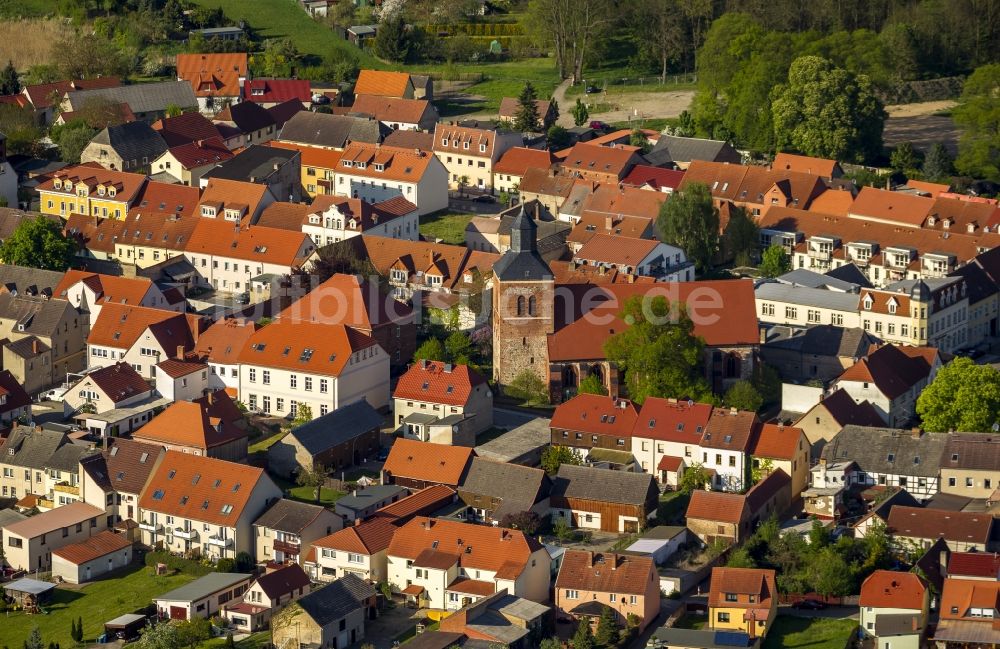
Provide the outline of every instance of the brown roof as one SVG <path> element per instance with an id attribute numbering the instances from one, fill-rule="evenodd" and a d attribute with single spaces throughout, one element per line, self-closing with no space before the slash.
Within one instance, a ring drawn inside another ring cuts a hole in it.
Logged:
<path id="1" fill-rule="evenodd" d="M 146 175 L 108 170 L 101 167 L 87 164 L 74 166 L 62 168 L 54 173 L 46 180 L 37 186 L 36 191 L 62 193 L 68 196 L 76 196 L 80 189 L 84 188 L 98 196 L 98 187 L 114 188 L 115 196 L 105 196 L 104 200 L 130 203 L 135 199 L 146 180 Z M 60 188 L 56 188 L 55 183 L 60 182 Z"/>
<path id="2" fill-rule="evenodd" d="M 301 165 L 304 167 L 312 167 L 331 170 L 337 170 L 342 157 L 342 152 L 326 148 L 276 140 L 272 140 L 266 144 L 271 147 L 299 151 L 301 155 Z"/>
<path id="3" fill-rule="evenodd" d="M 940 604 L 938 608 L 942 622 L 946 620 L 955 620 L 966 619 L 973 620 L 989 629 L 994 627 L 996 622 L 987 618 L 971 615 L 971 608 L 994 610 L 1000 608 L 1000 581 L 989 581 L 966 579 L 961 579 L 949 577 L 945 579 L 942 590 Z M 957 609 L 956 613 L 951 611 Z"/>
<path id="4" fill-rule="evenodd" d="M 592 394 L 580 394 L 559 405 L 553 413 L 550 424 L 551 428 L 556 429 L 622 437 L 626 437 L 631 434 L 639 417 L 639 412 L 631 401 L 624 399 Z"/>
<path id="5" fill-rule="evenodd" d="M 67 290 L 82 281 L 94 291 L 99 302 L 112 302 L 139 305 L 153 286 L 152 281 L 147 278 L 136 277 L 132 278 L 94 273 L 81 270 L 70 269 L 63 276 L 59 283 L 53 290 L 54 295 L 65 299 Z"/>
<path id="6" fill-rule="evenodd" d="M 373 518 L 356 525 L 348 527 L 315 541 L 312 545 L 319 548 L 327 548 L 366 555 L 372 555 L 387 549 L 398 528 L 387 519 L 383 518 Z"/>
<path id="7" fill-rule="evenodd" d="M 70 503 L 7 525 L 4 529 L 5 536 L 14 535 L 29 539 L 67 527 L 86 522 L 90 519 L 104 516 L 104 510 L 84 502 L 80 501 Z"/>
<path id="8" fill-rule="evenodd" d="M 945 196 L 937 196 L 932 205 L 928 219 L 924 224 L 924 228 L 930 228 L 968 233 L 980 232 L 985 227 L 991 225 L 1000 213 L 1000 209 L 993 203 L 962 199 Z M 931 224 L 931 216 L 935 220 Z"/>
<path id="9" fill-rule="evenodd" d="M 255 226 L 280 229 L 295 232 L 301 232 L 303 223 L 307 218 L 310 208 L 308 204 L 278 201 L 270 204 L 262 212 Z"/>
<path id="10" fill-rule="evenodd" d="M 152 124 L 152 128 L 161 135 L 169 148 L 173 148 L 190 143 L 222 137 L 219 128 L 199 112 L 189 112 L 177 116 L 161 118 Z"/>
<path id="11" fill-rule="evenodd" d="M 685 518 L 738 524 L 747 516 L 745 498 L 742 494 L 713 491 L 696 490 L 692 492 Z"/>
<path id="12" fill-rule="evenodd" d="M 433 108 L 429 101 L 417 99 L 408 99 L 375 95 L 358 94 L 349 112 L 369 115 L 382 122 L 394 122 L 410 124 L 418 124 Z"/>
<path id="13" fill-rule="evenodd" d="M 242 321 L 235 319 L 217 320 L 199 336 L 195 349 L 197 354 L 205 356 L 209 362 L 223 364 L 236 364 L 241 351 L 257 329 L 256 323 L 251 321 Z"/>
<path id="14" fill-rule="evenodd" d="M 524 171 L 519 187 L 521 192 L 525 192 L 547 196 L 557 196 L 566 198 L 577 183 L 582 182 L 572 174 L 563 174 L 554 169 L 530 167 Z"/>
<path id="15" fill-rule="evenodd" d="M 922 578 L 913 573 L 885 570 L 875 570 L 862 584 L 860 596 L 860 606 L 865 607 L 922 610 L 927 587 Z"/>
<path id="16" fill-rule="evenodd" d="M 190 83 L 195 94 L 200 97 L 219 96 L 239 97 L 241 93 L 240 79 L 247 77 L 248 63 L 248 55 L 244 52 L 236 53 L 189 54 L 178 54 L 176 62 L 177 77 Z"/>
<path id="17" fill-rule="evenodd" d="M 952 511 L 912 507 L 895 506 L 891 509 L 887 522 L 887 533 L 894 535 L 925 539 L 943 538 L 948 541 L 966 543 L 985 544 L 990 542 L 994 521 L 990 514 Z"/>
<path id="18" fill-rule="evenodd" d="M 589 295 L 588 300 L 576 299 L 571 303 L 589 307 L 588 318 L 581 314 L 570 314 L 576 320 L 565 325 L 548 337 L 549 361 L 596 360 L 605 358 L 604 342 L 609 336 L 624 330 L 626 325 L 619 315 L 626 299 L 634 295 L 665 296 L 668 300 L 688 303 L 689 308 L 697 308 L 704 317 L 695 321 L 694 334 L 701 337 L 708 346 L 754 345 L 759 343 L 753 285 L 751 280 L 717 280 L 709 282 L 694 281 L 669 284 L 655 283 L 616 284 L 597 287 L 586 285 L 565 285 L 568 290 L 578 290 Z M 712 303 L 705 299 L 710 295 L 716 296 Z"/>
<path id="19" fill-rule="evenodd" d="M 645 594 L 649 581 L 658 579 L 654 563 L 649 557 L 568 549 L 564 554 L 555 585 L 556 591 L 566 589 L 590 591 L 600 593 L 631 594 Z"/>
<path id="20" fill-rule="evenodd" d="M 637 147 L 622 145 L 610 146 L 596 146 L 589 143 L 578 143 L 572 147 L 566 158 L 562 163 L 562 167 L 567 170 L 574 171 L 610 174 L 622 179 L 628 172 L 639 160 Z"/>
<path id="21" fill-rule="evenodd" d="M 62 97 L 67 93 L 82 90 L 102 89 L 118 87 L 122 84 L 118 77 L 109 76 L 89 79 L 64 80 L 51 83 L 32 85 L 26 86 L 23 90 L 35 109 L 47 108 L 61 102 Z M 59 98 L 52 102 L 55 95 Z"/>
<path id="22" fill-rule="evenodd" d="M 307 322 L 348 325 L 366 331 L 394 323 L 401 324 L 412 322 L 413 311 L 410 306 L 395 299 L 377 285 L 354 275 L 337 273 L 279 313 L 276 319 L 289 322 Z"/>
<path id="23" fill-rule="evenodd" d="M 355 246 L 359 254 L 369 259 L 380 274 L 387 276 L 392 269 L 404 270 L 412 281 L 417 281 L 415 274 L 428 270 L 432 264 L 442 277 L 441 286 L 455 291 L 467 287 L 472 289 L 473 283 L 466 281 L 466 275 L 475 271 L 486 273 L 500 257 L 498 254 L 470 250 L 464 246 L 460 246 L 422 241 L 411 241 L 378 236 L 363 235 L 351 238 L 350 243 Z"/>
<path id="24" fill-rule="evenodd" d="M 567 237 L 567 242 L 579 244 L 586 244 L 595 236 L 599 234 L 626 238 L 630 242 L 645 238 L 650 238 L 654 233 L 653 226 L 656 219 L 640 216 L 615 216 L 601 212 L 583 211 L 579 220 Z"/>
<path id="25" fill-rule="evenodd" d="M 754 412 L 742 411 L 734 409 L 716 408 L 709 419 L 700 444 L 704 448 L 710 448 L 745 452 L 754 446 L 756 436 L 760 433 L 761 423 Z"/>
<path id="26" fill-rule="evenodd" d="M 219 390 L 193 401 L 176 401 L 138 430 L 133 433 L 133 440 L 201 449 L 205 451 L 247 436 L 247 432 L 236 426 L 243 418 L 242 414 L 224 390 Z"/>
<path id="27" fill-rule="evenodd" d="M 443 445 L 401 438 L 396 440 L 383 467 L 394 478 L 405 478 L 452 486 L 458 485 L 467 469 L 474 452 L 472 448 Z"/>
<path id="28" fill-rule="evenodd" d="M 701 183 L 707 185 L 715 198 L 728 200 L 738 203 L 765 204 L 773 188 L 789 204 L 804 209 L 808 207 L 812 200 L 824 193 L 825 185 L 818 175 L 786 170 L 770 169 L 760 166 L 735 165 L 726 163 L 694 160 L 690 163 L 680 187 L 681 191 L 691 183 Z"/>
<path id="29" fill-rule="evenodd" d="M 547 169 L 553 164 L 553 158 L 550 151 L 523 147 L 512 147 L 504 152 L 494 166 L 494 173 L 518 176 L 523 176 L 529 168 Z"/>
<path id="30" fill-rule="evenodd" d="M 978 577 L 990 579 L 1000 579 L 1000 556 L 996 553 L 968 552 L 952 552 L 947 565 L 947 574 L 954 576 L 961 576 Z"/>
<path id="31" fill-rule="evenodd" d="M 373 349 L 378 353 L 378 343 L 372 338 L 348 326 L 305 322 L 285 322 L 279 320 L 259 329 L 248 338 L 238 356 L 238 361 L 242 364 L 299 371 L 336 377 L 347 367 L 353 353 L 365 349 Z"/>
<path id="32" fill-rule="evenodd" d="M 478 525 L 441 519 L 416 517 L 400 528 L 391 541 L 387 552 L 388 556 L 416 560 L 424 551 L 436 549 L 447 554 L 464 570 L 483 570 L 497 572 L 505 571 L 514 579 L 519 576 L 527 565 L 531 554 L 543 547 L 537 540 L 518 531 L 504 528 Z"/>
<path id="33" fill-rule="evenodd" d="M 243 464 L 175 451 L 167 451 L 139 499 L 139 507 L 143 510 L 229 527 L 236 525 L 257 486 L 270 482 L 262 469 Z"/>
<path id="34" fill-rule="evenodd" d="M 700 443 L 701 438 L 712 412 L 712 406 L 707 404 L 693 403 L 683 400 L 649 397 L 644 401 L 632 432 L 633 437 L 653 439 L 663 441 L 669 441 L 696 446 Z"/>
<path id="35" fill-rule="evenodd" d="M 862 188 L 852 204 L 848 214 L 854 218 L 868 219 L 919 227 L 925 222 L 934 205 L 934 199 L 905 193 L 889 191 L 866 186 Z"/>
<path id="36" fill-rule="evenodd" d="M 903 348 L 887 344 L 870 353 L 867 357 L 861 359 L 849 368 L 838 378 L 836 382 L 845 381 L 872 383 L 890 399 L 894 399 L 909 391 L 921 382 L 928 379 L 931 369 L 930 365 L 924 357 L 905 353 Z"/>
<path id="37" fill-rule="evenodd" d="M 123 362 L 118 362 L 89 373 L 83 380 L 92 380 L 113 402 L 120 402 L 142 393 L 150 392 L 152 388 L 140 374 L 128 364 Z"/>
<path id="38" fill-rule="evenodd" d="M 375 512 L 374 516 L 387 519 L 398 524 L 407 521 L 415 515 L 427 515 L 453 501 L 457 492 L 446 485 L 436 484 L 414 492 L 407 496 L 385 506 Z"/>
<path id="39" fill-rule="evenodd" d="M 773 598 L 777 593 L 775 579 L 776 573 L 772 569 L 716 567 L 712 569 L 709 602 L 709 607 L 746 608 L 770 608 Z M 727 602 L 725 597 L 726 593 L 738 595 L 753 595 L 755 602 L 746 601 Z"/>
<path id="40" fill-rule="evenodd" d="M 220 178 L 209 178 L 207 184 L 201 193 L 201 204 L 208 203 L 220 203 L 224 206 L 229 205 L 238 205 L 245 208 L 247 215 L 254 215 L 269 189 L 266 184 L 245 182 Z M 200 222 L 209 219 L 201 219 Z"/>
<path id="41" fill-rule="evenodd" d="M 52 551 L 52 556 L 57 556 L 75 565 L 80 565 L 132 546 L 132 542 L 125 536 L 117 534 L 111 531 L 105 530 L 84 541 L 61 547 Z"/>
<path id="42" fill-rule="evenodd" d="M 184 185 L 149 181 L 145 185 L 131 206 L 130 215 L 137 210 L 146 218 L 149 213 L 159 213 L 172 214 L 179 218 L 195 216 L 199 202 L 200 192 L 198 188 Z M 134 228 L 141 227 L 137 219 L 129 224 Z"/>
<path id="43" fill-rule="evenodd" d="M 595 263 L 606 263 L 629 267 L 633 270 L 659 246 L 661 242 L 653 240 L 641 239 L 636 239 L 626 236 L 603 234 L 594 234 L 573 256 L 577 259 Z"/>
<path id="44" fill-rule="evenodd" d="M 101 453 L 86 457 L 81 462 L 81 466 L 103 490 L 129 494 L 137 494 L 141 493 L 157 463 L 160 456 L 165 452 L 162 446 L 149 444 L 118 437 L 108 439 Z"/>
<path id="45" fill-rule="evenodd" d="M 941 468 L 954 468 L 970 470 L 1000 471 L 1000 436 L 994 434 L 972 433 L 955 433 L 948 437 L 942 457 Z"/>
<path id="46" fill-rule="evenodd" d="M 824 407 L 841 427 L 849 425 L 872 426 L 881 426 L 885 423 L 871 403 L 866 400 L 861 403 L 856 403 L 853 399 L 844 389 L 840 388 L 830 395 L 826 397 L 815 407 Z"/>
<path id="47" fill-rule="evenodd" d="M 520 99 L 512 97 L 503 97 L 501 100 L 498 113 L 500 118 L 505 119 L 514 119 L 518 113 L 520 106 Z M 539 121 L 542 122 L 550 110 L 551 102 L 547 100 L 537 99 L 534 102 Z"/>
<path id="48" fill-rule="evenodd" d="M 588 212 L 603 216 L 611 216 L 620 217 L 624 216 L 641 217 L 654 220 L 658 217 L 661 207 L 669 197 L 666 193 L 652 191 L 610 183 L 598 183 L 591 193 L 585 197 L 581 207 L 584 213 Z"/>
<path id="49" fill-rule="evenodd" d="M 750 451 L 753 456 L 765 458 L 771 458 L 791 461 L 795 459 L 803 434 L 802 429 L 796 427 L 765 423 L 761 427 L 760 432 L 756 439 L 755 444 L 751 447 Z"/>
<path id="50" fill-rule="evenodd" d="M 113 303 L 108 303 L 103 306 L 87 340 L 87 344 L 125 349 L 132 347 L 148 328 L 161 344 L 167 353 L 173 353 L 180 345 L 190 350 L 197 331 L 196 316 L 190 319 L 184 314 L 158 309 Z"/>
<path id="51" fill-rule="evenodd" d="M 787 170 L 816 175 L 827 178 L 831 178 L 839 166 L 837 160 L 826 159 L 781 152 L 777 152 L 772 165 L 772 169 L 779 170 Z"/>
<path id="52" fill-rule="evenodd" d="M 383 139 L 383 145 L 388 146 L 410 149 L 419 149 L 427 151 L 433 150 L 433 144 L 434 138 L 433 133 L 429 133 L 411 130 L 400 130 L 398 129 L 393 131 Z"/>
<path id="53" fill-rule="evenodd" d="M 466 405 L 475 387 L 486 383 L 486 378 L 466 365 L 456 365 L 433 361 L 422 361 L 418 360 L 399 378 L 393 395 L 393 399 L 407 399 L 460 406 Z"/>
<path id="54" fill-rule="evenodd" d="M 183 168 L 189 170 L 204 166 L 216 164 L 235 157 L 233 152 L 228 149 L 221 137 L 216 136 L 211 138 L 187 143 L 170 148 L 169 152 Z"/>
<path id="55" fill-rule="evenodd" d="M 365 69 L 360 71 L 354 90 L 354 94 L 378 95 L 392 97 L 403 97 L 411 83 L 410 75 L 407 73 Z"/>
<path id="56" fill-rule="evenodd" d="M 444 124 L 439 122 L 435 125 L 434 138 L 434 151 L 448 153 L 462 153 L 469 156 L 480 157 L 492 157 L 495 148 L 497 131 L 488 129 Z"/>
<path id="57" fill-rule="evenodd" d="M 207 365 L 203 363 L 195 361 L 172 358 L 169 358 L 157 364 L 157 367 L 164 371 L 170 377 L 175 379 L 192 374 L 199 371 L 207 370 Z"/>
<path id="58" fill-rule="evenodd" d="M 310 578 L 298 564 L 289 564 L 264 574 L 257 578 L 256 583 L 270 599 L 275 600 L 284 595 L 290 594 L 299 589 L 303 589 L 308 592 L 310 584 Z"/>

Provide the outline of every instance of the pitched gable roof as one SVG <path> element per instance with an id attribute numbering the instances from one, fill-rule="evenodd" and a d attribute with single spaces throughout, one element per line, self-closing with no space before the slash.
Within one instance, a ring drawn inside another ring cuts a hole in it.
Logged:
<path id="1" fill-rule="evenodd" d="M 651 474 L 564 464 L 560 466 L 556 477 L 553 481 L 552 494 L 553 498 L 578 499 L 609 503 L 616 503 L 628 505 L 645 506 L 651 498 L 655 499 L 657 491 L 655 481 Z"/>
<path id="2" fill-rule="evenodd" d="M 151 392 L 152 388 L 146 381 L 129 363 L 118 362 L 95 370 L 87 374 L 80 382 L 91 381 L 99 388 L 114 402 L 120 402 L 142 393 Z"/>
<path id="3" fill-rule="evenodd" d="M 889 570 L 877 570 L 866 578 L 862 585 L 860 595 L 860 605 L 864 607 L 922 610 L 927 587 L 923 579 L 916 574 Z"/>
<path id="4" fill-rule="evenodd" d="M 847 369 L 837 380 L 838 384 L 842 381 L 872 383 L 890 399 L 894 399 L 906 393 L 922 382 L 928 380 L 931 368 L 926 359 L 920 355 L 906 353 L 902 348 L 889 344 L 879 348 Z"/>
<path id="5" fill-rule="evenodd" d="M 140 304 L 153 287 L 152 281 L 147 278 L 136 277 L 132 278 L 94 273 L 81 270 L 69 269 L 54 290 L 54 295 L 66 299 L 67 290 L 82 282 L 94 291 L 99 302 L 111 302 L 136 305 Z"/>
<path id="6" fill-rule="evenodd" d="M 504 528 L 478 525 L 444 519 L 417 517 L 398 529 L 387 550 L 388 556 L 414 560 L 421 556 L 430 561 L 443 561 L 446 566 L 457 565 L 466 570 L 475 569 L 508 573 L 503 578 L 516 579 L 526 567 L 531 554 L 543 548 L 536 539 L 517 531 Z"/>
<path id="7" fill-rule="evenodd" d="M 313 323 L 295 323 L 276 321 L 254 332 L 247 340 L 238 357 L 238 361 L 243 364 L 300 371 L 338 377 L 348 365 L 353 354 L 362 350 L 372 350 L 375 355 L 380 353 L 378 343 L 372 338 L 348 326 Z"/>
<path id="8" fill-rule="evenodd" d="M 389 519 L 376 517 L 350 527 L 345 528 L 315 541 L 312 545 L 318 548 L 326 548 L 348 552 L 352 552 L 370 556 L 387 549 L 398 529 Z"/>
<path id="9" fill-rule="evenodd" d="M 437 113 L 430 101 L 415 99 L 408 99 L 373 95 L 357 94 L 353 105 L 347 110 L 351 113 L 356 114 L 369 115 L 382 122 L 394 122 L 410 124 L 418 124 L 426 118 L 434 118 Z"/>
<path id="10" fill-rule="evenodd" d="M 512 147 L 504 152 L 494 165 L 493 170 L 495 174 L 505 174 L 523 176 L 529 168 L 547 169 L 553 164 L 554 160 L 550 151 L 520 147 Z"/>
<path id="11" fill-rule="evenodd" d="M 375 586 L 353 574 L 347 574 L 339 579 L 299 599 L 293 606 L 300 607 L 320 628 L 325 627 L 334 622 L 363 607 L 367 601 L 375 597 Z"/>
<path id="12" fill-rule="evenodd" d="M 134 433 L 132 438 L 142 441 L 203 449 L 209 449 L 230 443 L 235 440 L 247 437 L 247 432 L 236 426 L 243 418 L 242 414 L 224 390 L 219 390 L 192 401 L 176 401 Z"/>
<path id="13" fill-rule="evenodd" d="M 819 158 L 782 152 L 777 152 L 772 163 L 772 169 L 779 170 L 786 170 L 817 175 L 822 177 L 831 178 L 839 169 L 839 163 L 835 160 Z"/>
<path id="14" fill-rule="evenodd" d="M 847 425 L 823 448 L 822 456 L 827 462 L 854 461 L 864 471 L 870 474 L 881 473 L 913 476 L 934 477 L 938 475 L 943 450 L 949 436 L 939 433 L 917 433 L 905 430 Z"/>
<path id="15" fill-rule="evenodd" d="M 396 440 L 391 449 L 383 468 L 394 477 L 418 480 L 454 486 L 460 484 L 474 454 L 473 448 L 451 446 L 418 441 L 402 438 Z"/>
<path id="16" fill-rule="evenodd" d="M 409 74 L 404 72 L 397 72 L 365 69 L 360 71 L 354 89 L 355 94 L 373 95 L 403 98 L 407 93 L 408 89 L 412 89 L 413 85 Z"/>
<path id="17" fill-rule="evenodd" d="M 181 79 L 188 81 L 196 95 L 200 97 L 239 97 L 241 89 L 240 80 L 248 75 L 248 55 L 244 52 L 238 53 L 212 53 L 178 54 L 176 62 L 177 75 Z"/>
<path id="18" fill-rule="evenodd" d="M 291 322 L 314 322 L 328 324 L 343 324 L 366 330 L 370 330 L 393 323 L 404 324 L 412 321 L 413 311 L 409 305 L 398 301 L 376 284 L 355 275 L 337 273 L 279 313 L 276 319 Z"/>
<path id="19" fill-rule="evenodd" d="M 350 116 L 325 114 L 308 111 L 303 111 L 294 115 L 283 125 L 280 135 L 283 141 L 330 148 L 342 149 L 350 142 L 379 143 L 390 130 L 376 120 Z"/>
<path id="20" fill-rule="evenodd" d="M 745 497 L 739 494 L 724 492 L 696 490 L 692 492 L 686 513 L 686 518 L 723 522 L 738 524 L 747 517 Z"/>
<path id="21" fill-rule="evenodd" d="M 514 514 L 530 510 L 547 495 L 550 482 L 544 470 L 535 468 L 502 462 L 497 462 L 477 457 L 473 457 L 467 474 L 459 486 L 459 493 L 470 495 L 476 501 L 481 496 L 493 501 L 500 501 L 499 506 L 491 506 L 493 519 L 500 520 L 507 514 Z"/>
<path id="22" fill-rule="evenodd" d="M 254 521 L 254 525 L 298 535 L 321 514 L 326 511 L 323 506 L 291 500 L 286 498 L 278 500 Z"/>
<path id="23" fill-rule="evenodd" d="M 245 80 L 243 96 L 246 102 L 272 103 L 279 103 L 294 99 L 304 103 L 312 100 L 310 81 L 303 79 L 283 79 L 257 78 Z"/>
<path id="24" fill-rule="evenodd" d="M 467 404 L 474 389 L 478 386 L 486 383 L 486 378 L 465 365 L 455 365 L 434 361 L 417 361 L 398 380 L 393 397 L 397 399 L 406 399 L 460 406 Z"/>
<path id="25" fill-rule="evenodd" d="M 141 493 L 154 469 L 160 456 L 165 452 L 162 446 L 149 444 L 129 439 L 114 437 L 107 440 L 104 448 L 100 453 L 88 456 L 81 461 L 81 468 L 103 489 L 120 493 L 135 494 Z"/>
<path id="26" fill-rule="evenodd" d="M 984 546 L 991 542 L 995 520 L 989 513 L 959 512 L 925 508 L 895 506 L 891 509 L 887 522 L 887 534 L 924 539 L 935 539 L 940 537 L 952 542 L 975 544 Z"/>
<path id="27" fill-rule="evenodd" d="M 716 567 L 712 569 L 709 598 L 709 607 L 744 608 L 769 608 L 773 597 L 777 594 L 775 578 L 776 572 L 770 569 L 750 568 Z M 754 601 L 726 602 L 726 594 L 747 595 L 754 595 Z"/>
<path id="28" fill-rule="evenodd" d="M 140 509 L 223 526 L 232 527 L 239 520 L 255 489 L 259 486 L 268 485 L 277 491 L 262 469 L 248 465 L 174 451 L 167 451 L 139 499 Z"/>
<path id="29" fill-rule="evenodd" d="M 712 412 L 712 405 L 695 403 L 683 400 L 648 397 L 643 404 L 631 433 L 634 437 L 676 442 L 693 445 L 698 445 Z"/>
<path id="30" fill-rule="evenodd" d="M 286 564 L 279 568 L 266 573 L 257 578 L 255 585 L 261 589 L 268 598 L 275 600 L 285 595 L 291 594 L 300 589 L 308 591 L 311 583 L 310 578 L 298 564 Z"/>
<path id="31" fill-rule="evenodd" d="M 866 219 L 890 223 L 897 223 L 914 227 L 920 227 L 926 220 L 933 207 L 935 201 L 931 198 L 896 192 L 866 186 L 862 188 L 850 207 L 848 215 L 853 218 Z"/>
<path id="32" fill-rule="evenodd" d="M 218 127 L 199 112 L 190 112 L 175 116 L 162 118 L 153 123 L 152 128 L 158 132 L 170 148 L 194 142 L 216 138 L 221 136 Z"/>
<path id="33" fill-rule="evenodd" d="M 881 426 L 884 422 L 873 405 L 866 400 L 859 404 L 841 387 L 833 393 L 822 400 L 815 408 L 822 408 L 826 410 L 838 425 L 842 427 L 850 425 L 865 426 Z"/>
<path id="34" fill-rule="evenodd" d="M 553 413 L 550 426 L 555 429 L 620 436 L 628 436 L 634 428 L 639 416 L 638 410 L 631 401 L 624 399 L 592 394 L 578 394 L 571 399 L 560 404 Z"/>
<path id="35" fill-rule="evenodd" d="M 235 319 L 224 319 L 217 321 L 207 328 L 199 337 L 195 347 L 196 354 L 205 356 L 209 362 L 221 364 L 237 364 L 239 354 L 258 328 L 256 323 L 251 321 L 242 321 Z"/>
<path id="36" fill-rule="evenodd" d="M 179 345 L 190 350 L 197 333 L 197 316 L 188 317 L 184 314 L 159 309 L 113 303 L 107 303 L 102 308 L 100 314 L 92 327 L 87 340 L 88 344 L 123 349 L 130 349 L 148 328 L 166 353 L 173 353 Z"/>
<path id="37" fill-rule="evenodd" d="M 750 453 L 756 457 L 777 459 L 790 461 L 795 459 L 803 434 L 802 428 L 766 423 L 761 426 L 759 434 L 750 449 Z"/>
<path id="38" fill-rule="evenodd" d="M 649 557 L 568 549 L 563 555 L 558 576 L 554 588 L 590 591 L 600 593 L 627 594 L 645 594 L 649 580 L 656 578 L 656 570 L 653 560 Z"/>
<path id="39" fill-rule="evenodd" d="M 362 399 L 315 418 L 293 429 L 289 434 L 293 438 L 311 455 L 315 456 L 373 430 L 379 429 L 384 419 L 365 399 Z"/>

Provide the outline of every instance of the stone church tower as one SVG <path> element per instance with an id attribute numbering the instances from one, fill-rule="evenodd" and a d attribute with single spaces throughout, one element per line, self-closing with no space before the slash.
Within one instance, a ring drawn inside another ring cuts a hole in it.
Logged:
<path id="1" fill-rule="evenodd" d="M 527 370 L 536 375 L 545 385 L 549 386 L 547 338 L 554 330 L 554 278 L 551 270 L 537 251 L 537 223 L 526 214 L 523 205 L 511 228 L 511 247 L 493 266 L 494 277 L 492 313 L 493 343 L 493 379 L 502 387 L 509 385 L 522 371 Z"/>

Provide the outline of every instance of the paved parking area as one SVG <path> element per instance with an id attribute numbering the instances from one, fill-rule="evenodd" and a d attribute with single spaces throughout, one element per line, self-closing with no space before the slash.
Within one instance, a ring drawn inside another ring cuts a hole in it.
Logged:
<path id="1" fill-rule="evenodd" d="M 393 639 L 406 631 L 425 616 L 418 611 L 401 605 L 397 605 L 393 608 L 383 610 L 377 619 L 366 624 L 366 638 L 362 641 L 351 645 L 350 649 L 355 649 L 365 643 L 372 643 L 376 649 L 393 649 Z"/>

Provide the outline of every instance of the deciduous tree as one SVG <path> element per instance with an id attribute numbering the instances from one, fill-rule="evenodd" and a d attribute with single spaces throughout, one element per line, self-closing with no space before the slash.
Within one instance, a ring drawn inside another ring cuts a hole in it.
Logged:
<path id="1" fill-rule="evenodd" d="M 10 236 L 0 244 L 0 256 L 4 263 L 48 270 L 65 271 L 71 263 L 76 247 L 73 241 L 64 235 L 59 224 L 40 215 L 33 219 L 22 221 Z"/>
<path id="2" fill-rule="evenodd" d="M 760 245 L 759 229 L 743 207 L 731 206 L 729 219 L 722 237 L 722 245 L 727 257 L 732 258 L 737 266 L 747 266 L 752 264 Z"/>
<path id="3" fill-rule="evenodd" d="M 726 392 L 723 398 L 723 404 L 728 407 L 748 411 L 754 412 L 758 411 L 763 404 L 763 398 L 750 381 L 745 380 L 741 380 L 734 383 Z"/>
<path id="4" fill-rule="evenodd" d="M 444 346 L 440 340 L 436 338 L 427 338 L 417 349 L 414 355 L 415 360 L 442 361 L 445 359 L 445 351 Z"/>
<path id="5" fill-rule="evenodd" d="M 575 103 L 571 110 L 575 126 L 580 126 L 588 122 L 590 115 L 587 107 L 580 98 L 577 98 Z"/>
<path id="6" fill-rule="evenodd" d="M 933 431 L 987 432 L 1000 422 L 1000 373 L 990 365 L 979 365 L 967 358 L 957 358 L 939 370 L 934 379 L 922 392 L 917 400 L 916 409 L 924 428 Z"/>
<path id="7" fill-rule="evenodd" d="M 1000 181 L 1000 98 L 1000 63 L 994 63 L 977 68 L 966 80 L 959 105 L 953 111 L 954 121 L 963 129 L 959 144 L 959 154 L 955 163 L 960 172 L 979 178 L 987 178 Z"/>
<path id="8" fill-rule="evenodd" d="M 657 222 L 657 226 L 664 242 L 680 247 L 685 253 L 688 259 L 694 262 L 698 272 L 705 272 L 710 268 L 719 243 L 719 212 L 714 203 L 708 186 L 702 183 L 692 183 L 685 186 L 683 190 L 675 192 L 661 206 Z"/>
<path id="9" fill-rule="evenodd" d="M 578 391 L 579 394 L 584 394 L 607 395 L 607 391 L 603 384 L 598 376 L 594 374 L 590 374 L 579 382 Z"/>
<path id="10" fill-rule="evenodd" d="M 551 445 L 544 448 L 541 454 L 540 465 L 549 475 L 555 475 L 562 464 L 580 465 L 582 461 L 578 455 L 570 448 L 566 446 L 555 445 Z"/>
<path id="11" fill-rule="evenodd" d="M 791 270 L 791 262 L 785 249 L 780 244 L 772 244 L 763 252 L 761 261 L 758 270 L 763 277 L 771 278 L 779 276 Z"/>

